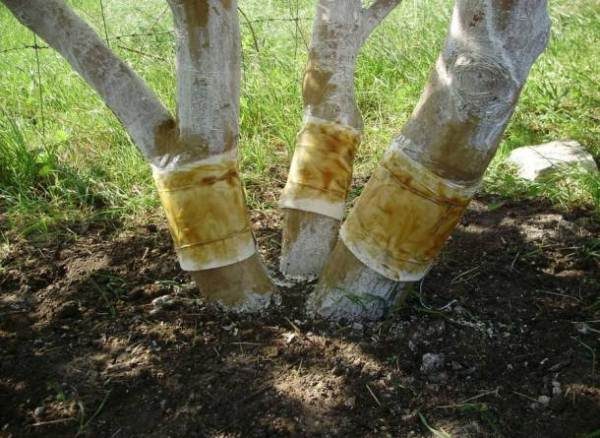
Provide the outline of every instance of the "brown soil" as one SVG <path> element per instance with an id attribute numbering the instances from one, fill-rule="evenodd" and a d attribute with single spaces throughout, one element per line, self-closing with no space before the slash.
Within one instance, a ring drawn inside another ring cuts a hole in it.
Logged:
<path id="1" fill-rule="evenodd" d="M 151 218 L 155 225 L 136 227 L 90 225 L 52 242 L 13 241 L 0 276 L 0 436 L 90 436 L 109 437 L 156 436 L 431 436 L 428 426 L 458 437 L 578 437 L 600 430 L 600 366 L 595 362 L 600 352 L 600 226 L 587 211 L 563 213 L 539 203 L 498 203 L 488 197 L 473 203 L 437 265 L 401 308 L 393 310 L 384 321 L 372 324 L 334 325 L 306 318 L 301 307 L 312 285 L 282 288 L 283 305 L 258 316 L 233 315 L 200 301 L 156 311 L 151 300 L 166 293 L 195 299 L 194 287 L 179 270 L 161 217 Z M 262 212 L 253 218 L 263 254 L 274 268 L 279 250 L 279 216 Z M 444 355 L 444 363 L 434 362 L 431 370 L 422 369 L 424 354 Z"/>

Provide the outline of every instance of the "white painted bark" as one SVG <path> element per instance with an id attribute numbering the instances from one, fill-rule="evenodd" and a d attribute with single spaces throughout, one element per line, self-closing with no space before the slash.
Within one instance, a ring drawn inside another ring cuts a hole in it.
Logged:
<path id="1" fill-rule="evenodd" d="M 155 95 L 135 73 L 125 63 L 115 56 L 93 29 L 67 6 L 63 0 L 1 0 L 4 5 L 26 26 L 36 33 L 63 56 L 69 63 L 98 93 L 123 124 L 145 157 L 152 163 L 160 162 L 162 144 L 156 134 L 162 127 L 174 124 L 172 117 Z"/>
<path id="2" fill-rule="evenodd" d="M 363 11 L 361 0 L 320 0 L 317 5 L 309 53 L 309 58 L 303 91 L 305 115 L 337 123 L 358 129 L 362 129 L 362 119 L 355 98 L 354 77 L 357 57 L 364 40 L 361 26 Z M 312 81 L 312 76 L 319 76 Z"/>
<path id="3" fill-rule="evenodd" d="M 180 162 L 188 162 L 236 149 L 239 133 L 239 109 L 241 66 L 241 47 L 236 0 L 168 0 L 174 18 L 177 47 L 176 52 L 177 92 L 177 116 L 180 142 L 185 145 L 186 157 L 177 157 L 168 164 L 172 167 L 178 167 Z"/>
<path id="4" fill-rule="evenodd" d="M 494 154 L 515 106 L 532 64 L 547 45 L 550 25 L 546 0 L 458 0 L 455 6 L 446 43 L 417 106 L 401 133 L 393 142 L 380 167 L 385 168 L 397 149 L 408 156 L 428 174 L 453 187 L 464 187 L 464 193 L 468 193 L 478 183 Z M 326 317 L 371 318 L 380 316 L 383 310 L 392 303 L 391 299 L 379 300 L 379 310 L 372 306 L 367 310 L 356 305 L 357 301 L 371 302 L 371 296 L 386 297 L 394 286 L 405 282 L 402 271 L 390 275 L 383 275 L 389 267 L 378 265 L 379 260 L 365 258 L 366 252 L 353 252 L 341 238 L 325 268 L 320 281 L 309 301 L 309 308 Z M 408 224 L 418 223 L 420 219 L 402 215 L 407 211 L 391 212 L 393 220 Z M 361 195 L 349 217 L 348 223 L 366 201 Z M 370 213 L 363 210 L 361 216 L 368 221 Z M 386 240 L 391 242 L 395 237 L 390 235 Z M 380 260 L 386 255 L 378 254 Z"/>
<path id="5" fill-rule="evenodd" d="M 333 320 L 374 320 L 382 318 L 390 305 L 403 296 L 404 284 L 392 281 L 374 270 L 368 268 L 350 252 L 343 242 L 338 241 L 331 254 L 330 261 L 326 265 L 319 282 L 307 302 L 307 310 L 309 314 L 317 314 L 322 317 Z"/>
<path id="6" fill-rule="evenodd" d="M 316 17 L 314 21 L 308 63 L 303 84 L 304 126 L 314 120 L 321 120 L 325 123 L 333 123 L 348 131 L 361 133 L 363 126 L 362 117 L 356 103 L 354 81 L 357 57 L 362 46 L 376 26 L 399 4 L 401 0 L 377 0 L 368 8 L 364 8 L 361 0 L 320 0 L 317 5 Z M 282 204 L 285 214 L 280 269 L 288 279 L 307 281 L 316 278 L 324 266 L 336 240 L 341 218 L 330 212 L 338 209 L 337 205 L 318 207 L 321 201 L 309 202 L 303 200 L 296 202 L 288 198 Z"/>

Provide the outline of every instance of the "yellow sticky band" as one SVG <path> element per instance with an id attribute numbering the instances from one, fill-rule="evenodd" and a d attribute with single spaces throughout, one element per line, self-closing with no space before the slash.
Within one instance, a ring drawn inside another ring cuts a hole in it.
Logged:
<path id="1" fill-rule="evenodd" d="M 426 274 L 447 239 L 457 224 L 476 190 L 476 187 L 463 187 L 441 178 L 397 149 L 392 149 L 386 155 L 372 176 L 342 227 L 340 235 L 344 243 L 359 260 L 373 270 L 390 279 L 397 281 L 418 281 Z"/>
<path id="2" fill-rule="evenodd" d="M 281 207 L 312 212 L 338 219 L 343 218 L 345 202 L 352 178 L 352 168 L 355 152 L 360 140 L 360 133 L 350 127 L 330 122 L 308 120 L 298 135 L 297 143 L 289 173 L 288 180 L 281 197 L 280 202 Z"/>
<path id="3" fill-rule="evenodd" d="M 231 265 L 246 259 L 256 252 L 254 240 L 250 225 L 236 161 L 228 159 L 223 161 L 201 163 L 178 170 L 167 172 L 154 171 L 154 177 L 181 267 L 184 271 L 199 271 Z"/>

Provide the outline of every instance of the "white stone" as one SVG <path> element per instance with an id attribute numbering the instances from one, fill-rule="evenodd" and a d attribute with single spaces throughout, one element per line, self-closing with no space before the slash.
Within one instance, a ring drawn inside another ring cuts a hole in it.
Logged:
<path id="1" fill-rule="evenodd" d="M 518 148 L 512 151 L 506 161 L 516 166 L 519 177 L 532 181 L 535 181 L 552 173 L 570 166 L 577 166 L 590 172 L 597 172 L 598 168 L 591 154 L 579 143 L 573 140 L 568 140 L 564 141 L 554 141 L 549 143 L 533 146 L 526 146 Z"/>
<path id="2" fill-rule="evenodd" d="M 543 406 L 547 406 L 550 402 L 550 397 L 546 396 L 547 395 L 543 395 L 538 397 L 538 403 L 539 403 Z"/>
<path id="3" fill-rule="evenodd" d="M 425 374 L 432 374 L 432 373 L 440 370 L 444 367 L 445 363 L 445 355 L 443 354 L 426 353 L 422 357 L 422 364 L 420 368 L 421 372 Z"/>

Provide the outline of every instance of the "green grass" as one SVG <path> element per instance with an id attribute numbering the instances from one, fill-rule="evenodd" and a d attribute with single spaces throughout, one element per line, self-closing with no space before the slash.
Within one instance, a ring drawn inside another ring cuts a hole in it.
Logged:
<path id="1" fill-rule="evenodd" d="M 41 79 L 38 83 L 36 53 L 31 48 L 0 53 L 0 185 L 0 212 L 5 212 L 2 228 L 26 234 L 64 228 L 73 222 L 106 219 L 125 219 L 156 209 L 158 204 L 148 168 L 111 112 L 56 53 L 48 49 L 39 50 Z M 524 183 L 501 161 L 516 146 L 567 138 L 579 140 L 600 162 L 600 96 L 596 80 L 600 77 L 600 7 L 590 0 L 556 0 L 550 3 L 553 28 L 550 46 L 535 65 L 497 155 L 486 176 L 484 190 L 511 199 L 542 197 L 567 208 L 579 205 L 593 206 L 600 213 L 600 177 L 571 170 L 543 183 Z M 302 114 L 300 86 L 315 1 L 240 0 L 240 6 L 252 22 L 251 28 L 242 17 L 243 73 L 241 109 L 241 148 L 242 166 L 251 208 L 274 208 L 274 197 L 258 196 L 257 189 L 272 186 L 284 179 Z M 368 176 L 392 137 L 411 114 L 444 38 L 452 4 L 448 0 L 405 1 L 375 33 L 362 52 L 357 71 L 357 96 L 366 124 L 365 139 L 357 159 L 357 176 Z M 162 0 L 119 1 L 104 0 L 107 29 L 113 49 L 130 63 L 173 111 L 175 85 L 170 13 Z M 33 35 L 13 18 L 5 8 L 0 8 L 0 51 L 33 44 Z M 104 36 L 99 0 L 71 0 L 71 4 Z M 141 33 L 152 36 L 130 36 Z"/>

